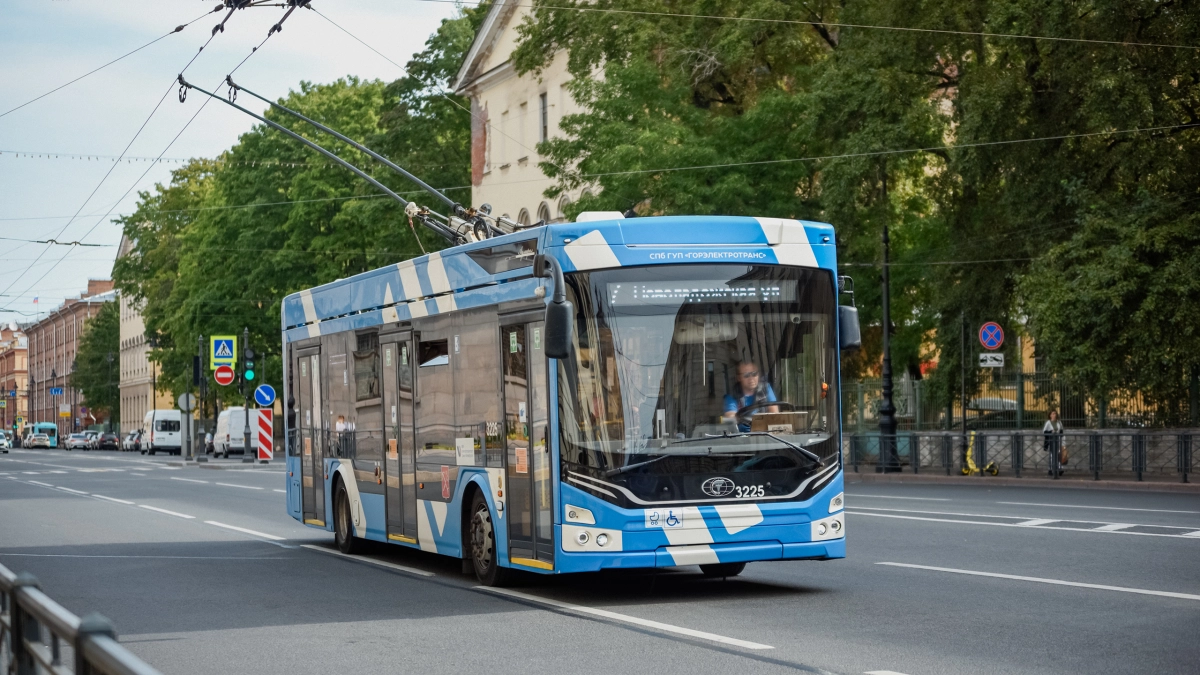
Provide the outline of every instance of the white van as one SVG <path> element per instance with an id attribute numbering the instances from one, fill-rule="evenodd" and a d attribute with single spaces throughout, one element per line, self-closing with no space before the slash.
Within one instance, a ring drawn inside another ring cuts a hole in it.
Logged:
<path id="1" fill-rule="evenodd" d="M 179 454 L 182 446 L 182 414 L 179 410 L 165 409 L 159 409 L 146 412 L 143 424 L 142 453 L 153 455 L 157 452 L 166 452 L 170 454 Z"/>
<path id="2" fill-rule="evenodd" d="M 245 407 L 229 407 L 221 412 L 218 418 L 216 430 L 213 441 L 214 447 L 214 457 L 228 457 L 231 451 L 238 454 L 244 454 L 244 438 L 246 419 Z M 251 435 L 251 451 L 256 451 L 259 446 L 257 434 L 253 429 Z"/>

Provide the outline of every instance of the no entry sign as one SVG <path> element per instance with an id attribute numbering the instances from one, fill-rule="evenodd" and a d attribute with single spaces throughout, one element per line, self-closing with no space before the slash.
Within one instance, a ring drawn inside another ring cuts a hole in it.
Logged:
<path id="1" fill-rule="evenodd" d="M 227 365 L 222 365 L 217 367 L 214 373 L 214 378 L 217 384 L 222 385 L 230 385 L 234 380 L 235 375 L 233 369 Z"/>

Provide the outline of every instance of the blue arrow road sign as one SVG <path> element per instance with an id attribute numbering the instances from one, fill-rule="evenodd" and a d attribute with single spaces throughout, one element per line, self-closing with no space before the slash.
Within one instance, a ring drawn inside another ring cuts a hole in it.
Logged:
<path id="1" fill-rule="evenodd" d="M 989 350 L 993 350 L 997 349 L 1003 344 L 1004 338 L 1004 334 L 1002 329 L 996 322 L 987 322 L 981 326 L 979 333 L 979 338 L 982 345 Z"/>
<path id="2" fill-rule="evenodd" d="M 50 395 L 55 396 L 59 396 L 63 395 L 64 390 L 60 387 L 52 387 L 50 390 Z"/>
<path id="3" fill-rule="evenodd" d="M 261 384 L 255 389 L 254 396 L 255 402 L 261 406 L 269 406 L 273 404 L 276 398 L 276 393 L 273 387 L 267 384 Z"/>

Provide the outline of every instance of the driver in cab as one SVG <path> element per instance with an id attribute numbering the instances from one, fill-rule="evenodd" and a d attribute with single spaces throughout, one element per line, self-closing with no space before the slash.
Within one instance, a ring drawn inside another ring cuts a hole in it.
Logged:
<path id="1" fill-rule="evenodd" d="M 745 424 L 737 416 L 738 411 L 751 405 L 777 401 L 776 397 L 770 385 L 765 382 L 756 364 L 751 361 L 740 361 L 737 366 L 737 383 L 734 390 L 737 395 L 726 395 L 724 399 L 724 411 L 722 418 L 727 421 L 738 421 L 739 431 L 750 432 L 749 417 L 744 418 Z M 779 412 L 779 406 L 767 406 L 763 405 L 756 411 L 775 413 Z"/>

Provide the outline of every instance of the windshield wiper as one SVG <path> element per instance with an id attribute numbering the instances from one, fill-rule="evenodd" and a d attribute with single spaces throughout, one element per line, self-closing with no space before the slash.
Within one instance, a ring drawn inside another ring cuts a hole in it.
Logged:
<path id="1" fill-rule="evenodd" d="M 729 439 L 753 436 L 766 436 L 794 450 L 803 455 L 818 465 L 823 464 L 823 460 L 816 454 L 781 438 L 769 432 L 745 432 L 731 433 L 727 431 L 720 435 L 711 435 L 707 434 L 702 438 L 684 439 L 672 442 L 672 445 L 676 444 L 709 441 L 713 439 Z"/>
<path id="2" fill-rule="evenodd" d="M 708 453 L 698 454 L 700 453 L 669 453 L 663 454 L 648 460 L 624 466 L 619 468 L 608 470 L 605 475 L 609 477 L 620 474 L 658 462 L 671 457 L 691 457 L 712 455 L 711 449 Z M 718 453 L 723 455 L 730 454 L 742 454 L 740 453 Z"/>

